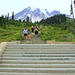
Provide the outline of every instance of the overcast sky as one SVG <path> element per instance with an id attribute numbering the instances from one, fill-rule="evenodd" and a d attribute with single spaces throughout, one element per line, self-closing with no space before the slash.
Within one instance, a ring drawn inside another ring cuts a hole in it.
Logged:
<path id="1" fill-rule="evenodd" d="M 54 10 L 57 10 L 61 12 L 63 14 L 70 14 L 70 10 L 71 0 L 1 0 L 0 3 L 0 16 L 3 14 L 4 15 L 8 13 L 9 11 L 10 17 L 13 10 L 15 14 L 21 11 L 27 7 L 34 7 L 44 9 L 50 10 L 48 11 L 50 12 Z"/>

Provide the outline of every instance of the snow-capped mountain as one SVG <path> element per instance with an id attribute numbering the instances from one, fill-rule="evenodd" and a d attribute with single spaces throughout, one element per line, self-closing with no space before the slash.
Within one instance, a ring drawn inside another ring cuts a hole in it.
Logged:
<path id="1" fill-rule="evenodd" d="M 24 18 L 26 21 L 27 16 L 32 19 L 30 20 L 33 22 L 39 21 L 38 22 L 43 19 L 47 19 L 47 18 L 58 14 L 62 14 L 58 11 L 55 11 L 54 9 L 54 11 L 50 13 L 47 9 L 43 9 L 43 10 L 38 8 L 34 9 L 30 8 L 32 7 L 28 7 L 26 8 L 20 12 L 15 15 L 14 18 L 16 20 L 17 20 L 21 19 L 23 22 Z"/>
<path id="2" fill-rule="evenodd" d="M 49 14 L 52 16 L 62 14 L 58 11 L 54 10 L 54 11 Z"/>

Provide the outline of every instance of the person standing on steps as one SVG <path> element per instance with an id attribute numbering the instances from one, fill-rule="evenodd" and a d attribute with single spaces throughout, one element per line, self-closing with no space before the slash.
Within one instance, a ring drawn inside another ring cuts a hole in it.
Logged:
<path id="1" fill-rule="evenodd" d="M 40 33 L 42 30 L 42 26 L 40 24 Z"/>
<path id="2" fill-rule="evenodd" d="M 43 24 L 43 28 L 44 30 L 44 26 Z"/>
<path id="3" fill-rule="evenodd" d="M 26 38 L 27 40 L 27 29 L 25 27 L 23 32 L 24 34 L 24 40 Z"/>
<path id="4" fill-rule="evenodd" d="M 28 30 L 28 39 L 31 39 L 31 32 L 29 27 Z"/>
<path id="5" fill-rule="evenodd" d="M 35 27 L 36 28 L 38 28 L 37 24 Z"/>
<path id="6" fill-rule="evenodd" d="M 32 25 L 32 34 L 34 31 L 34 27 Z"/>
<path id="7" fill-rule="evenodd" d="M 37 39 L 38 32 L 38 28 L 36 26 L 35 31 L 35 36 Z"/>
<path id="8" fill-rule="evenodd" d="M 45 25 L 45 33 L 47 28 Z"/>
<path id="9" fill-rule="evenodd" d="M 42 30 L 42 26 L 40 24 L 40 30 Z"/>

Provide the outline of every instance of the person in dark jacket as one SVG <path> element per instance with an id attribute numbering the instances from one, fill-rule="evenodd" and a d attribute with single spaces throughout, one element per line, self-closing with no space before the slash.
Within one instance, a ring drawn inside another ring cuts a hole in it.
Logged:
<path id="1" fill-rule="evenodd" d="M 38 28 L 36 26 L 35 31 L 35 36 L 37 39 L 38 32 Z"/>

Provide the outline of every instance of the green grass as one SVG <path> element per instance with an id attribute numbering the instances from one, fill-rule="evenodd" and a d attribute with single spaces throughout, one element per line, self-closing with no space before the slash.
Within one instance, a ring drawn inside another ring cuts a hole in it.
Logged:
<path id="1" fill-rule="evenodd" d="M 68 31 L 68 29 L 61 31 L 61 28 L 50 26 L 48 26 L 47 29 L 46 33 L 45 30 L 42 30 L 41 34 L 40 32 L 40 38 L 41 36 L 42 40 L 46 41 L 47 40 L 55 40 L 57 42 L 75 42 L 75 37 L 73 33 Z"/>
<path id="2" fill-rule="evenodd" d="M 47 27 L 46 33 L 45 30 L 42 30 L 40 34 L 39 34 L 42 39 L 42 40 L 46 41 L 47 40 L 55 40 L 57 42 L 75 42 L 75 33 L 74 35 L 75 28 L 71 25 L 73 24 L 69 25 L 69 26 L 66 30 L 65 28 L 66 24 L 63 23 L 59 25 L 57 24 L 52 25 L 54 26 L 50 25 L 46 25 Z M 0 42 L 14 41 L 18 40 L 22 41 L 24 38 L 21 34 L 21 27 L 26 27 L 28 28 L 26 29 L 30 28 L 30 30 L 32 25 L 31 24 L 26 25 L 28 24 L 22 23 L 20 23 L 20 26 L 14 26 L 13 24 L 6 27 L 6 29 L 2 29 L 4 28 L 0 27 Z M 40 24 L 36 24 L 39 25 L 38 27 L 41 27 L 39 26 L 41 25 L 42 27 L 42 24 Z M 67 21 L 67 25 L 68 23 L 70 19 L 68 19 Z M 35 27 L 36 23 L 35 25 L 33 25 Z M 25 26 L 23 25 L 25 24 Z"/>
<path id="3" fill-rule="evenodd" d="M 5 42 L 15 40 L 23 40 L 23 36 L 21 36 L 21 27 L 16 27 L 12 25 L 11 24 L 9 28 L 8 25 L 6 29 L 4 29 L 0 28 L 0 42 Z"/>

